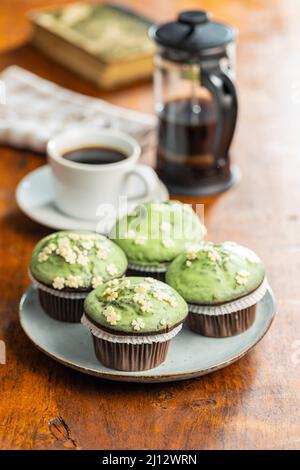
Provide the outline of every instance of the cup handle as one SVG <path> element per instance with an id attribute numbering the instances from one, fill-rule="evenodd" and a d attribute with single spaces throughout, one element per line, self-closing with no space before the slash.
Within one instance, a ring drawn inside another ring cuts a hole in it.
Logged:
<path id="1" fill-rule="evenodd" d="M 155 191 L 158 185 L 159 180 L 157 175 L 153 168 L 147 165 L 139 164 L 134 169 L 129 171 L 124 177 L 123 184 L 124 191 L 126 194 L 126 186 L 127 188 L 129 178 L 133 175 L 139 177 L 142 181 L 144 185 L 144 190 L 142 193 L 132 196 L 127 197 L 132 200 L 137 199 L 143 198 L 148 196 Z"/>

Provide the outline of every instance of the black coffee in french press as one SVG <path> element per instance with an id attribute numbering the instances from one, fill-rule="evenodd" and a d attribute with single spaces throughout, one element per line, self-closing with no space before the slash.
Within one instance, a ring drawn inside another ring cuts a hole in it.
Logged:
<path id="1" fill-rule="evenodd" d="M 237 115 L 237 98 L 233 79 L 233 65 L 235 33 L 234 29 L 227 25 L 211 21 L 207 13 L 202 11 L 190 11 L 179 14 L 178 21 L 152 27 L 150 33 L 158 45 L 155 60 L 154 87 L 158 123 L 157 171 L 160 177 L 166 184 L 172 194 L 195 196 L 211 195 L 228 189 L 235 181 L 236 176 L 230 166 L 229 149 L 235 128 Z"/>

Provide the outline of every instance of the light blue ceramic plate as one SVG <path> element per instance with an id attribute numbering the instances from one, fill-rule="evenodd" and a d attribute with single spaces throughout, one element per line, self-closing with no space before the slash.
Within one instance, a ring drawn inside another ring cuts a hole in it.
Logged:
<path id="1" fill-rule="evenodd" d="M 269 290 L 259 303 L 255 322 L 249 330 L 237 336 L 219 339 L 203 337 L 192 332 L 184 327 L 180 334 L 172 340 L 167 359 L 163 364 L 152 370 L 140 372 L 126 372 L 109 369 L 101 365 L 97 360 L 94 353 L 92 341 L 89 331 L 80 324 L 70 324 L 56 321 L 45 314 L 39 304 L 36 288 L 31 286 L 23 296 L 20 303 L 20 320 L 23 330 L 36 347 L 56 361 L 84 373 L 111 380 L 137 382 L 164 382 L 182 380 L 204 375 L 227 366 L 241 358 L 261 340 L 269 329 L 275 314 L 275 305 L 273 293 Z"/>

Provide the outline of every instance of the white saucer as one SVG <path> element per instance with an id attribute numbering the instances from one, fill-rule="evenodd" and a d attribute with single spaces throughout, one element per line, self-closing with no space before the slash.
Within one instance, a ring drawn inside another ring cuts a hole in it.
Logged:
<path id="1" fill-rule="evenodd" d="M 97 361 L 93 348 L 92 339 L 88 330 L 81 324 L 66 323 L 57 321 L 46 315 L 40 305 L 36 288 L 32 284 L 21 299 L 19 312 L 21 325 L 25 333 L 35 346 L 48 356 L 64 365 L 75 369 L 81 372 L 107 379 L 132 382 L 165 382 L 189 379 L 210 373 L 227 366 L 241 358 L 261 340 L 267 332 L 273 320 L 275 313 L 275 303 L 272 291 L 268 290 L 263 298 L 257 305 L 257 312 L 254 324 L 245 332 L 236 336 L 225 338 L 210 338 L 201 336 L 189 330 L 185 325 L 180 333 L 171 341 L 170 348 L 166 361 L 156 368 L 147 371 L 137 372 L 123 372 L 107 368 Z"/>
<path id="2" fill-rule="evenodd" d="M 49 165 L 45 165 L 31 172 L 24 177 L 18 185 L 16 191 L 16 198 L 19 208 L 31 219 L 41 224 L 54 229 L 69 230 L 79 229 L 80 230 L 96 230 L 101 233 L 107 233 L 114 222 L 110 216 L 109 221 L 104 217 L 100 220 L 96 218 L 93 220 L 83 220 L 73 218 L 59 211 L 54 204 L 54 192 L 53 177 Z M 169 199 L 169 194 L 164 184 L 160 181 L 155 191 L 148 196 L 147 200 L 153 199 L 163 201 Z M 137 179 L 131 182 L 133 187 L 129 187 L 129 194 L 141 194 L 143 187 L 139 187 L 143 184 Z M 137 203 L 145 202 L 145 199 L 135 199 L 134 202 L 128 203 L 128 210 L 132 209 Z"/>

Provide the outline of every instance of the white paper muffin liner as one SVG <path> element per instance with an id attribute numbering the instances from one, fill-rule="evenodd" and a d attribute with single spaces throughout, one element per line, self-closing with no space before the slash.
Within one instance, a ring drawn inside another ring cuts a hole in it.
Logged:
<path id="1" fill-rule="evenodd" d="M 168 265 L 167 263 L 163 265 L 159 266 L 146 266 L 136 265 L 132 263 L 128 263 L 128 269 L 132 269 L 136 271 L 142 272 L 153 273 L 165 273 L 167 269 Z"/>
<path id="2" fill-rule="evenodd" d="M 145 344 L 160 343 L 165 342 L 170 340 L 178 334 L 182 328 L 182 324 L 179 325 L 171 330 L 170 332 L 152 335 L 147 336 L 137 335 L 124 335 L 126 336 L 119 335 L 115 335 L 107 332 L 101 329 L 95 325 L 89 320 L 84 313 L 81 319 L 81 323 L 88 328 L 93 335 L 98 338 L 107 341 L 115 343 L 130 344 Z"/>
<path id="3" fill-rule="evenodd" d="M 35 286 L 41 290 L 57 297 L 68 299 L 85 299 L 86 297 L 89 293 L 89 291 L 85 292 L 70 292 L 60 291 L 56 289 L 52 288 L 41 283 L 34 278 L 30 271 L 28 272 L 29 276 Z"/>
<path id="4" fill-rule="evenodd" d="M 188 303 L 189 309 L 190 312 L 198 314 L 211 315 L 221 315 L 230 314 L 237 311 L 248 308 L 254 305 L 260 301 L 264 296 L 269 287 L 269 285 L 266 276 L 261 285 L 254 291 L 250 294 L 234 301 L 225 303 L 226 304 L 215 306 L 201 305 L 197 305 Z"/>

